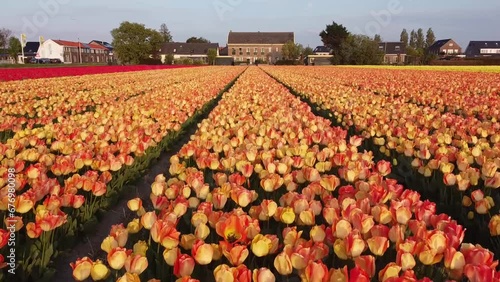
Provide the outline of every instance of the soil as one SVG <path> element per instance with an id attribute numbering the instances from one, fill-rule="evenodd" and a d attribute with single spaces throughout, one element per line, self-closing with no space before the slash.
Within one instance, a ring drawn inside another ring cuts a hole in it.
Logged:
<path id="1" fill-rule="evenodd" d="M 80 258 L 87 256 L 94 259 L 105 257 L 105 252 L 101 250 L 100 246 L 104 238 L 108 237 L 111 226 L 122 223 L 126 224 L 136 216 L 135 212 L 130 211 L 127 206 L 127 202 L 131 199 L 136 198 L 141 198 L 147 211 L 148 209 L 149 198 L 151 189 L 151 185 L 157 175 L 162 174 L 168 179 L 169 177 L 170 158 L 174 155 L 189 141 L 190 137 L 197 129 L 197 124 L 195 123 L 179 137 L 177 142 L 166 151 L 162 152 L 160 156 L 148 169 L 144 176 L 133 183 L 128 184 L 125 188 L 122 197 L 116 205 L 105 213 L 107 214 L 101 218 L 98 224 L 95 228 L 95 232 L 91 237 L 87 236 L 73 248 L 70 252 L 61 254 L 55 261 L 56 274 L 54 278 L 56 282 L 63 282 L 74 281 L 70 264 Z M 211 111 L 211 109 L 201 116 L 199 120 L 205 119 Z"/>

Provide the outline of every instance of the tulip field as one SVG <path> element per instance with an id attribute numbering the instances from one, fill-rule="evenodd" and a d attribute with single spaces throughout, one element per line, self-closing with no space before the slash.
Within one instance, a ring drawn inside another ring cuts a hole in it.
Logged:
<path id="1" fill-rule="evenodd" d="M 214 66 L 18 80 L 0 82 L 0 215 L 5 223 L 0 230 L 0 281 L 70 281 L 57 273 L 68 270 L 73 281 L 157 282 L 162 281 L 322 282 L 361 281 L 462 281 L 481 282 L 500 281 L 500 170 L 500 73 L 334 67 L 278 66 L 224 67 Z M 95 228 L 104 218 L 116 216 L 106 211 L 118 204 L 121 197 L 127 197 L 126 208 L 131 218 L 107 227 L 98 247 L 61 266 L 54 262 L 88 237 L 99 236 Z M 148 182 L 147 197 L 132 197 L 123 187 L 141 178 L 168 151 L 168 165 Z"/>

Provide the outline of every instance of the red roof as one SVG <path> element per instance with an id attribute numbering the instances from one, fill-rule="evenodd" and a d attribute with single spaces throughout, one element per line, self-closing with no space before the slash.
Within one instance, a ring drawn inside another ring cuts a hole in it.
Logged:
<path id="1" fill-rule="evenodd" d="M 106 48 L 98 44 L 88 44 L 80 42 L 76 42 L 63 40 L 52 40 L 56 43 L 62 46 L 69 47 L 80 47 L 84 48 L 89 46 L 93 49 L 107 50 Z"/>

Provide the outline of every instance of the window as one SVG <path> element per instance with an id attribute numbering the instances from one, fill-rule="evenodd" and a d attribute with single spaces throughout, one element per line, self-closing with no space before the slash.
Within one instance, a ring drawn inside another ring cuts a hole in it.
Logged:
<path id="1" fill-rule="evenodd" d="M 395 50 L 398 51 L 400 51 L 400 46 L 395 46 Z"/>
<path id="2" fill-rule="evenodd" d="M 272 51 L 272 49 L 273 48 L 269 47 L 269 51 L 267 52 L 271 53 Z"/>
<path id="3" fill-rule="evenodd" d="M 264 55 L 265 53 L 265 48 L 261 48 L 261 55 Z"/>
<path id="4" fill-rule="evenodd" d="M 236 50 L 234 47 L 232 50 L 232 55 L 236 55 Z"/>
<path id="5" fill-rule="evenodd" d="M 243 55 L 243 53 L 242 48 L 239 48 L 239 55 Z"/>
<path id="6" fill-rule="evenodd" d="M 453 43 L 449 43 L 449 46 L 452 47 L 455 45 Z"/>
<path id="7" fill-rule="evenodd" d="M 276 49 L 276 52 L 279 52 L 279 47 L 276 47 L 275 51 Z"/>

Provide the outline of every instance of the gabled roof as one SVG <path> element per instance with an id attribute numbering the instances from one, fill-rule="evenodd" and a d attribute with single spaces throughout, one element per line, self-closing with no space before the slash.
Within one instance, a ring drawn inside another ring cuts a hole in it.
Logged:
<path id="1" fill-rule="evenodd" d="M 332 50 L 329 48 L 325 46 L 318 46 L 312 51 L 315 53 L 330 53 Z"/>
<path id="2" fill-rule="evenodd" d="M 439 40 L 434 43 L 434 44 L 429 47 L 431 49 L 438 48 L 438 49 L 440 48 L 450 41 L 452 39 L 441 39 L 443 40 Z"/>
<path id="3" fill-rule="evenodd" d="M 40 45 L 40 42 L 26 42 L 26 46 L 22 49 L 24 49 L 25 56 L 26 54 L 37 53 Z"/>
<path id="4" fill-rule="evenodd" d="M 389 54 L 394 55 L 402 54 L 406 54 L 406 48 L 403 42 L 380 42 L 379 45 L 379 50 L 383 51 L 385 55 Z"/>
<path id="5" fill-rule="evenodd" d="M 481 49 L 500 49 L 500 41 L 470 41 L 470 42 L 465 52 L 467 56 L 473 56 L 484 55 L 482 54 L 481 53 Z M 496 56 L 500 55 L 500 54 L 490 54 Z"/>
<path id="6" fill-rule="evenodd" d="M 294 41 L 294 32 L 234 32 L 230 31 L 228 37 L 228 44 L 284 44 L 290 41 Z"/>
<path id="7" fill-rule="evenodd" d="M 94 40 L 93 40 L 89 43 L 95 43 L 100 45 L 108 49 L 109 50 L 113 50 L 113 46 L 109 43 L 104 41 Z"/>
<path id="8" fill-rule="evenodd" d="M 229 54 L 229 50 L 227 46 L 223 47 L 220 47 L 219 50 L 219 55 L 222 56 L 228 56 Z"/>
<path id="9" fill-rule="evenodd" d="M 193 55 L 206 55 L 209 49 L 214 49 L 219 50 L 219 43 L 193 43 L 175 42 L 163 43 L 161 50 L 161 54 L 170 54 Z"/>
<path id="10" fill-rule="evenodd" d="M 66 47 L 76 47 L 90 49 L 96 49 L 107 50 L 106 48 L 98 44 L 92 43 L 94 44 L 88 44 L 80 42 L 76 42 L 63 40 L 52 40 L 57 44 Z"/>

